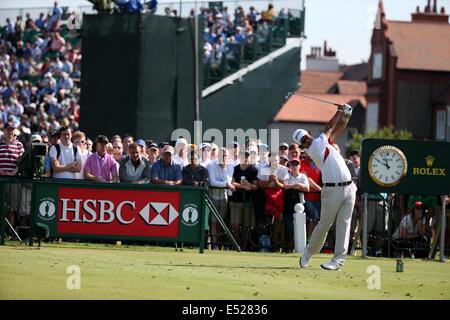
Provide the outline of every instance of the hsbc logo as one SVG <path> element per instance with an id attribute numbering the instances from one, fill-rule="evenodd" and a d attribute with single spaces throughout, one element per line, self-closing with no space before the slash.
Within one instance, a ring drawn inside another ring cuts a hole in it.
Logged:
<path id="1" fill-rule="evenodd" d="M 130 217 L 129 211 L 136 213 L 136 201 L 123 201 L 117 204 L 109 200 L 79 199 L 73 199 L 61 198 L 62 212 L 59 222 L 70 222 L 93 223 L 108 224 L 116 220 L 123 225 L 128 225 L 134 222 L 136 218 L 134 214 Z M 172 224 L 179 214 L 175 208 L 170 203 L 158 202 L 150 202 L 137 213 L 145 223 L 149 225 L 166 226 Z M 125 217 L 124 211 L 129 212 Z"/>
<path id="2" fill-rule="evenodd" d="M 139 213 L 139 214 L 147 224 L 152 225 L 169 225 L 180 215 L 170 203 L 149 202 Z"/>

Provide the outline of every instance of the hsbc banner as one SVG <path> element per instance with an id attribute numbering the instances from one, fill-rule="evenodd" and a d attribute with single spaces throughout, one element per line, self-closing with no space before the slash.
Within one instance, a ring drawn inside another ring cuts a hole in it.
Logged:
<path id="1" fill-rule="evenodd" d="M 149 185 L 124 188 L 120 185 L 80 184 L 59 184 L 52 182 L 38 182 L 34 184 L 33 198 L 35 221 L 48 226 L 51 237 L 67 237 L 109 239 L 124 239 L 178 241 L 200 243 L 205 224 L 204 209 L 204 189 L 184 187 L 160 188 Z"/>

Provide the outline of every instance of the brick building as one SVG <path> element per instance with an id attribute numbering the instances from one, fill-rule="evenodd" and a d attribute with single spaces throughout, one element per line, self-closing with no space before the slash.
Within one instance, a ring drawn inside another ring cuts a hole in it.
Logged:
<path id="1" fill-rule="evenodd" d="M 450 141 L 450 30 L 449 17 L 444 7 L 438 8 L 437 0 L 428 1 L 423 11 L 418 6 L 410 21 L 395 21 L 387 19 L 382 0 L 380 0 L 377 21 L 373 30 L 371 42 L 372 47 L 369 62 L 369 72 L 367 84 L 367 110 L 366 131 L 376 130 L 381 127 L 391 126 L 397 129 L 405 129 L 411 132 L 416 139 L 443 140 Z"/>

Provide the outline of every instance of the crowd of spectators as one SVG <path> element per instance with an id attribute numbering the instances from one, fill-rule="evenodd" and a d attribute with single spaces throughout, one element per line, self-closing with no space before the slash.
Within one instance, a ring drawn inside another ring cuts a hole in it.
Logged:
<path id="1" fill-rule="evenodd" d="M 294 246 L 294 208 L 297 203 L 304 203 L 307 220 L 307 240 L 311 236 L 312 230 L 320 219 L 320 193 L 322 186 L 321 173 L 308 156 L 297 144 L 280 143 L 278 152 L 270 152 L 270 146 L 250 138 L 242 148 L 236 141 L 226 148 L 220 148 L 213 143 L 204 142 L 197 146 L 189 143 L 183 138 L 177 139 L 173 147 L 169 142 L 158 143 L 150 139 L 136 139 L 130 135 L 108 137 L 99 134 L 92 142 L 81 130 L 74 131 L 70 126 L 64 126 L 44 136 L 34 133 L 23 145 L 18 139 L 21 133 L 14 122 L 6 122 L 0 144 L 0 176 L 20 176 L 29 178 L 44 177 L 58 179 L 82 179 L 105 183 L 160 184 L 173 186 L 182 185 L 207 188 L 216 209 L 244 250 L 273 250 L 292 251 Z M 382 194 L 369 196 L 368 217 L 369 246 L 376 249 L 375 255 L 387 254 L 385 246 L 390 238 L 393 252 L 402 254 L 407 252 L 412 256 L 423 256 L 433 258 L 436 252 L 436 240 L 440 231 L 437 217 L 438 197 L 387 195 Z M 8 217 L 13 225 L 18 223 L 16 217 L 26 213 L 30 206 L 19 199 L 25 199 L 24 193 L 32 191 L 28 185 L 20 189 L 9 189 L 8 201 L 10 205 Z M 215 249 L 226 242 L 225 234 L 214 215 L 210 214 L 210 223 L 208 243 Z M 360 160 L 358 151 L 352 151 L 346 161 L 355 183 L 359 185 Z M 355 229 L 363 224 L 360 193 L 354 207 L 351 241 L 358 241 Z M 331 229 L 324 250 L 333 249 L 333 230 Z M 386 222 L 388 211 L 384 204 L 391 200 L 389 218 Z M 269 245 L 260 242 L 264 237 L 269 240 Z M 444 200 L 449 207 L 450 196 Z M 339 150 L 339 145 L 332 145 Z"/>
<path id="2" fill-rule="evenodd" d="M 77 130 L 79 121 L 80 74 L 81 55 L 79 38 L 75 31 L 70 31 L 61 22 L 65 14 L 55 1 L 52 12 L 47 14 L 41 13 L 35 20 L 27 13 L 25 19 L 17 17 L 14 25 L 10 19 L 6 19 L 6 24 L 0 30 L 0 125 L 4 125 L 8 122 L 13 123 L 21 133 L 20 138 L 23 144 L 34 132 L 45 137 L 51 130 L 57 130 L 62 126 L 70 126 L 73 130 Z"/>
<path id="3" fill-rule="evenodd" d="M 263 51 L 270 51 L 268 40 L 271 34 L 271 26 L 282 25 L 287 21 L 288 15 L 288 8 L 283 8 L 277 13 L 272 4 L 269 4 L 266 10 L 260 12 L 251 6 L 247 13 L 241 5 L 232 13 L 229 12 L 227 7 L 218 8 L 200 9 L 200 14 L 203 18 L 204 24 L 204 64 L 210 66 L 213 72 L 218 73 L 224 60 L 228 61 L 229 67 L 237 66 L 241 58 L 246 58 L 246 60 L 251 60 L 254 52 Z M 191 16 L 195 15 L 195 10 L 191 10 Z"/>

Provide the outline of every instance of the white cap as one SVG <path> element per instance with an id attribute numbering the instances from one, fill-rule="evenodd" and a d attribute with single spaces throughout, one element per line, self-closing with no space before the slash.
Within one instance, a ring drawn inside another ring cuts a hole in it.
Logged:
<path id="1" fill-rule="evenodd" d="M 210 148 L 211 150 L 211 146 L 210 143 L 204 142 L 200 144 L 200 148 L 201 150 L 206 147 Z"/>
<path id="2" fill-rule="evenodd" d="M 178 144 L 183 144 L 187 146 L 187 144 L 188 144 L 186 139 L 184 138 L 178 138 L 176 141 L 175 147 L 176 146 L 180 145 Z"/>
<path id="3" fill-rule="evenodd" d="M 306 135 L 308 135 L 308 132 L 306 130 L 302 129 L 298 129 L 294 131 L 293 135 L 293 139 L 296 143 L 301 144 L 301 139 Z"/>

